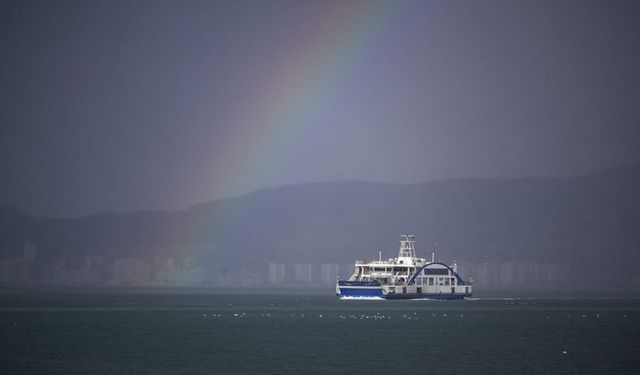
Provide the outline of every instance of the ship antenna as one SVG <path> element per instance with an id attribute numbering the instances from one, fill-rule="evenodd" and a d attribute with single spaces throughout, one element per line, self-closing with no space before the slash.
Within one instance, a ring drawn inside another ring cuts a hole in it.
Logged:
<path id="1" fill-rule="evenodd" d="M 381 252 L 383 251 L 379 250 L 379 260 L 381 263 Z"/>
<path id="2" fill-rule="evenodd" d="M 435 261 L 435 251 L 432 251 L 432 258 L 431 262 L 434 263 Z"/>

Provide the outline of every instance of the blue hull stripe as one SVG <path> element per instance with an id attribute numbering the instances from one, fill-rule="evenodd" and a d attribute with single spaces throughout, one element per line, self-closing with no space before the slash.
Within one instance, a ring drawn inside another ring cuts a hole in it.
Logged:
<path id="1" fill-rule="evenodd" d="M 346 287 L 340 286 L 340 296 L 376 296 L 383 297 L 382 289 L 379 287 L 375 288 L 375 287 L 364 288 L 362 287 Z"/>

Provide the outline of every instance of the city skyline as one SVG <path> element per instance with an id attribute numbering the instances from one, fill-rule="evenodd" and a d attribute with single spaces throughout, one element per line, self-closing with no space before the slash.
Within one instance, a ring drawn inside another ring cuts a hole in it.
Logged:
<path id="1" fill-rule="evenodd" d="M 36 245 L 26 242 L 21 256 L 0 258 L 0 287 L 35 287 L 42 286 L 65 287 L 229 287 L 269 289 L 275 287 L 326 287 L 335 284 L 336 279 L 348 279 L 354 272 L 353 264 L 327 263 L 304 263 L 266 262 L 256 267 L 239 267 L 212 265 L 205 265 L 195 256 L 157 256 L 151 257 L 129 256 L 124 257 L 86 256 L 76 259 L 65 257 L 43 260 L 38 258 Z M 473 262 L 460 265 L 461 273 L 468 276 L 481 288 L 538 290 L 551 289 L 566 291 L 576 287 L 570 280 L 568 267 L 549 263 L 525 262 Z"/>

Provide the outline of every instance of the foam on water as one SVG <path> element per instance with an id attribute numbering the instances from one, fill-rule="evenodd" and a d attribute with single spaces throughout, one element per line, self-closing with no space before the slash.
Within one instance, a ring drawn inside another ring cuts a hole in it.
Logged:
<path id="1" fill-rule="evenodd" d="M 342 300 L 385 300 L 384 298 L 376 296 L 340 296 L 339 299 Z"/>

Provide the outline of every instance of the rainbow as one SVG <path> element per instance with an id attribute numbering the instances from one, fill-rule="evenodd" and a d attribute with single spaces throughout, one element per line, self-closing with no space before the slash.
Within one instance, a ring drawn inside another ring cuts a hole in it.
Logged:
<path id="1" fill-rule="evenodd" d="M 299 152 L 297 140 L 303 138 L 315 126 L 312 119 L 335 92 L 337 86 L 357 64 L 367 64 L 362 58 L 370 48 L 375 47 L 378 38 L 384 33 L 392 15 L 400 4 L 392 1 L 343 1 L 334 3 L 322 2 L 320 8 L 314 11 L 312 19 L 304 19 L 296 30 L 290 30 L 296 37 L 277 61 L 284 62 L 265 72 L 250 90 L 259 96 L 258 105 L 239 110 L 235 105 L 222 117 L 225 129 L 231 129 L 228 134 L 223 134 L 224 145 L 222 150 L 216 150 L 217 156 L 209 173 L 216 193 L 233 196 L 246 193 L 254 188 L 253 181 L 266 181 L 275 168 L 284 164 L 286 157 Z M 215 232 L 219 234 L 229 225 L 233 225 L 235 218 L 240 213 L 218 212 L 212 222 L 198 224 L 200 234 Z"/>
<path id="2" fill-rule="evenodd" d="M 217 169 L 211 171 L 215 189 L 220 192 L 233 195 L 246 192 L 252 185 L 252 180 L 264 180 L 275 166 L 282 165 L 283 158 L 295 151 L 296 140 L 304 136 L 313 122 L 307 120 L 320 110 L 344 75 L 356 64 L 362 63 L 359 58 L 370 47 L 375 46 L 376 38 L 384 29 L 384 22 L 394 2 L 389 1 L 366 1 L 348 2 L 344 1 L 325 6 L 315 12 L 313 20 L 305 19 L 297 30 L 291 30 L 297 37 L 278 60 L 285 63 L 279 64 L 275 70 L 265 72 L 263 79 L 251 90 L 260 96 L 259 105 L 244 110 L 235 108 L 223 118 L 226 128 L 233 129 L 225 137 L 225 148 L 220 152 L 222 165 L 216 161 Z M 282 149 L 291 151 L 283 154 Z"/>

